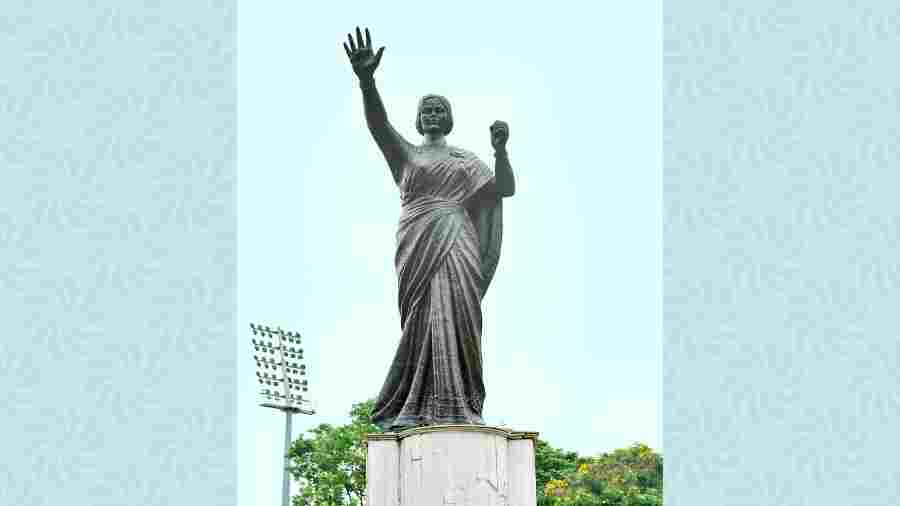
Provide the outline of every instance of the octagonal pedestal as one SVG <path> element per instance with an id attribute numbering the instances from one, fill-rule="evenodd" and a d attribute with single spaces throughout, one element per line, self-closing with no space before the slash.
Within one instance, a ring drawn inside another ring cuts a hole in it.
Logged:
<path id="1" fill-rule="evenodd" d="M 367 439 L 367 506 L 442 506 L 446 505 L 469 506 L 536 506 L 534 446 L 537 433 L 512 431 L 498 427 L 471 425 L 435 425 L 416 428 L 398 433 L 370 434 Z"/>

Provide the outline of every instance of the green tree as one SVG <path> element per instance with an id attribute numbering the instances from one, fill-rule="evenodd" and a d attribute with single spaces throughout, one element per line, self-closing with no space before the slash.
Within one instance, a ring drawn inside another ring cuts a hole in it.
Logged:
<path id="1" fill-rule="evenodd" d="M 352 420 L 349 424 L 336 427 L 328 424 L 321 424 L 293 442 L 289 450 L 288 455 L 292 462 L 291 473 L 301 484 L 301 492 L 293 498 L 293 506 L 307 506 L 313 504 L 317 506 L 360 506 L 365 493 L 366 485 L 365 469 L 366 465 L 365 434 L 375 432 L 380 432 L 379 428 L 370 422 L 370 417 L 374 404 L 374 399 L 353 405 L 350 414 Z"/>
<path id="2" fill-rule="evenodd" d="M 618 449 L 589 459 L 582 459 L 575 470 L 563 478 L 548 481 L 539 500 L 543 506 L 662 506 L 662 487 L 663 467 L 662 456 L 643 443 L 637 443 L 627 448 Z"/>
<path id="3" fill-rule="evenodd" d="M 579 458 L 576 452 L 568 452 L 554 447 L 542 440 L 538 439 L 535 443 L 536 488 L 538 497 L 538 503 L 542 505 L 542 500 L 547 483 L 553 480 L 562 480 L 575 471 L 579 462 Z"/>

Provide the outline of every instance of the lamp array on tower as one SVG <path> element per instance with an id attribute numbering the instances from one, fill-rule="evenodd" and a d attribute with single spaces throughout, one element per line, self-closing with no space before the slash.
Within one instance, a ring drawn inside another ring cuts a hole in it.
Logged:
<path id="1" fill-rule="evenodd" d="M 304 395 L 308 390 L 308 381 L 304 377 L 306 373 L 306 365 L 302 363 L 303 351 L 301 344 L 301 337 L 299 333 L 251 323 L 252 337 L 251 341 L 253 346 L 257 380 L 260 387 L 260 395 L 263 400 L 262 406 L 295 412 L 312 413 L 308 400 Z"/>

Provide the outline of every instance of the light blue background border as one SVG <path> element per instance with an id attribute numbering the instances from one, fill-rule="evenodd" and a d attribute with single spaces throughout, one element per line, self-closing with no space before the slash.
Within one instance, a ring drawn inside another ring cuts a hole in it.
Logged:
<path id="1" fill-rule="evenodd" d="M 898 334 L 900 291 L 900 208 L 897 204 L 900 94 L 897 77 L 900 10 L 895 2 L 668 1 L 664 13 L 664 398 L 665 482 L 666 506 L 809 505 L 896 506 L 900 492 L 898 417 L 900 413 L 900 340 Z"/>
<path id="2" fill-rule="evenodd" d="M 4 337 L 0 342 L 0 379 L 4 393 L 0 430 L 0 505 L 235 505 L 235 366 L 236 263 L 235 166 L 235 6 L 233 0 L 201 2 L 5 2 L 0 20 L 0 51 L 4 68 L 0 81 L 0 266 L 0 308 Z"/>

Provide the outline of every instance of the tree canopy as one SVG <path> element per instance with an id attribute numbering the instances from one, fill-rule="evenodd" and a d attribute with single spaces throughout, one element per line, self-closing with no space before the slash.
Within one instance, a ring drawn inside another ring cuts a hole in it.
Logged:
<path id="1" fill-rule="evenodd" d="M 644 443 L 635 443 L 631 447 L 619 449 L 593 457 L 578 459 L 578 465 L 574 471 L 569 471 L 561 478 L 552 478 L 545 482 L 543 488 L 538 488 L 538 505 L 543 506 L 662 506 L 662 484 L 663 470 L 662 457 Z"/>
<path id="2" fill-rule="evenodd" d="M 305 506 L 313 504 L 320 506 L 361 506 L 366 488 L 366 459 L 365 434 L 381 431 L 369 421 L 374 404 L 371 400 L 353 405 L 350 413 L 351 423 L 337 427 L 327 424 L 321 424 L 293 442 L 287 454 L 292 462 L 291 473 L 301 484 L 301 492 L 293 498 L 293 506 Z"/>

